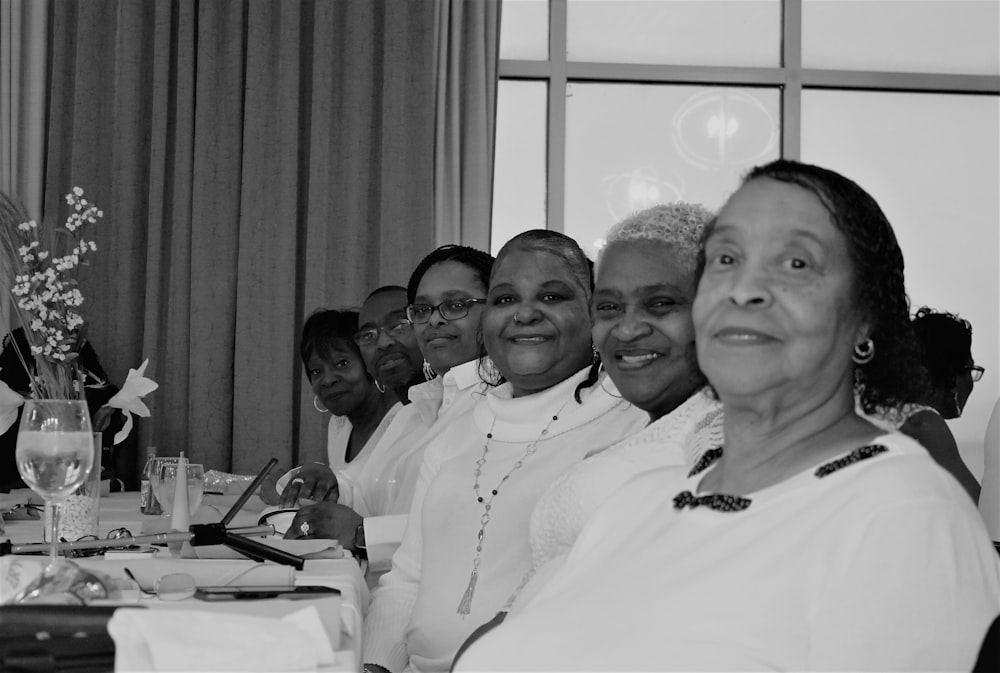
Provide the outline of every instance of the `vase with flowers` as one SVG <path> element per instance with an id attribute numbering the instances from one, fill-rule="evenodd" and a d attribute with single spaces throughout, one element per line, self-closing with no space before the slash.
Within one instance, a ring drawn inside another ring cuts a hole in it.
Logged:
<path id="1" fill-rule="evenodd" d="M 72 585 L 80 580 L 80 571 L 73 564 L 59 559 L 57 544 L 65 531 L 59 526 L 60 513 L 76 526 L 90 520 L 96 528 L 96 500 L 92 494 L 73 501 L 74 495 L 94 468 L 99 470 L 100 442 L 95 443 L 93 432 L 103 430 L 116 412 L 125 414 L 124 426 L 114 439 L 117 445 L 131 430 L 131 414 L 150 415 L 140 398 L 156 388 L 156 384 L 143 376 L 146 363 L 138 370 L 131 370 L 125 386 L 91 417 L 86 400 L 87 388 L 109 385 L 104 377 L 90 370 L 81 356 L 87 343 L 83 333 L 85 322 L 80 312 L 84 299 L 78 284 L 78 270 L 97 249 L 96 242 L 85 237 L 86 231 L 103 217 L 103 213 L 86 199 L 82 189 L 76 186 L 65 198 L 70 211 L 63 225 L 46 235 L 34 221 L 20 220 L 15 226 L 8 216 L 0 224 L 0 268 L 10 280 L 14 310 L 21 324 L 3 343 L 14 352 L 27 377 L 28 390 L 21 394 L 0 381 L 0 433 L 10 427 L 17 418 L 18 407 L 23 405 L 16 447 L 17 468 L 25 482 L 44 498 L 51 560 L 40 576 L 14 599 L 19 602 L 76 602 Z M 69 533 L 70 541 L 77 539 L 84 530 L 77 528 Z"/>

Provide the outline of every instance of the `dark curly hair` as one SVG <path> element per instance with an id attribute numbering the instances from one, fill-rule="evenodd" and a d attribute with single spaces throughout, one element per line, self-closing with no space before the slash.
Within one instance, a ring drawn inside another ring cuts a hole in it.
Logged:
<path id="1" fill-rule="evenodd" d="M 318 309 L 309 316 L 303 326 L 299 348 L 301 360 L 308 373 L 308 362 L 313 353 L 328 361 L 333 350 L 338 349 L 354 353 L 362 360 L 360 350 L 354 341 L 353 336 L 358 330 L 358 312 L 351 310 Z"/>
<path id="2" fill-rule="evenodd" d="M 849 258 L 853 266 L 852 303 L 856 311 L 872 327 L 869 336 L 875 346 L 875 356 L 870 362 L 855 367 L 856 392 L 865 413 L 870 414 L 920 400 L 927 391 L 927 382 L 920 363 L 920 350 L 910 321 L 908 296 L 905 289 L 903 256 L 891 225 L 874 198 L 853 181 L 831 170 L 791 160 L 782 159 L 751 169 L 744 178 L 742 184 L 764 178 L 795 185 L 815 195 L 827 210 L 832 223 L 844 237 Z M 704 271 L 704 247 L 699 255 L 698 276 Z M 706 228 L 705 239 L 714 228 L 714 221 Z"/>
<path id="3" fill-rule="evenodd" d="M 584 289 L 588 307 L 594 290 L 594 264 L 574 239 L 560 232 L 541 229 L 524 231 L 510 239 L 499 251 L 496 258 L 497 265 L 511 250 L 537 250 L 546 252 L 562 259 L 568 269 Z M 577 402 L 581 402 L 581 391 L 597 383 L 599 377 L 600 359 L 595 349 L 593 364 L 586 379 L 577 387 L 574 396 Z"/>
<path id="4" fill-rule="evenodd" d="M 484 290 L 488 288 L 490 275 L 495 261 L 492 255 L 474 248 L 466 246 L 447 244 L 437 248 L 422 259 L 411 274 L 407 287 L 407 299 L 409 304 L 414 304 L 419 284 L 428 269 L 436 264 L 448 261 L 458 262 L 470 268 L 476 275 L 483 286 Z"/>
<path id="5" fill-rule="evenodd" d="M 971 357 L 972 325 L 966 320 L 955 314 L 936 311 L 928 307 L 920 307 L 914 316 L 912 323 L 917 340 L 921 348 L 922 362 L 928 374 L 931 386 L 941 389 L 952 389 L 955 384 L 955 377 L 965 372 Z"/>

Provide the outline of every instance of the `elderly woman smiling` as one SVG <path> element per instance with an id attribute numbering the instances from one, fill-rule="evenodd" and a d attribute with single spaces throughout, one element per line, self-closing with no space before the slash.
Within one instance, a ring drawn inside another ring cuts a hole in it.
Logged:
<path id="1" fill-rule="evenodd" d="M 521 611 L 471 645 L 456 663 L 457 670 L 970 670 L 987 626 L 1000 609 L 998 562 L 978 513 L 958 484 L 913 440 L 897 432 L 883 433 L 855 413 L 854 390 L 858 385 L 865 408 L 909 399 L 915 351 L 903 281 L 903 259 L 891 227 L 875 201 L 856 184 L 831 171 L 787 160 L 754 169 L 720 212 L 706 239 L 704 268 L 693 307 L 699 363 L 724 406 L 725 444 L 705 454 L 692 471 L 664 468 L 640 474 L 615 493 L 586 525 L 561 570 Z M 613 627 L 599 615 L 614 615 Z"/>
<path id="2" fill-rule="evenodd" d="M 483 339 L 489 356 L 506 382 L 480 396 L 471 411 L 453 420 L 427 445 L 403 541 L 373 596 L 366 621 L 364 662 L 370 670 L 446 670 L 462 642 L 476 626 L 494 616 L 531 566 L 527 519 L 540 493 L 559 475 L 593 449 L 607 447 L 643 426 L 647 415 L 605 388 L 603 378 L 589 376 L 593 361 L 589 306 L 592 284 L 589 262 L 574 240 L 556 232 L 534 230 L 518 235 L 503 247 L 494 264 L 482 320 Z"/>

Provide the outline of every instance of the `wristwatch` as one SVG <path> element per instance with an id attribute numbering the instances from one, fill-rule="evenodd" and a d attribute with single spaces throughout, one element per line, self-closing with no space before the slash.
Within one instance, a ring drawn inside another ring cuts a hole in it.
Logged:
<path id="1" fill-rule="evenodd" d="M 364 530 L 364 524 L 363 521 L 356 527 L 353 542 L 355 549 L 355 554 L 358 558 L 367 559 L 366 544 Z"/>

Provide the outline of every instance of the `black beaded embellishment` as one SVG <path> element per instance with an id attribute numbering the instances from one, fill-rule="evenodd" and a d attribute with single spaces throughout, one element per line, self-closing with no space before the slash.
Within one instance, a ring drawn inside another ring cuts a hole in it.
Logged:
<path id="1" fill-rule="evenodd" d="M 723 452 L 723 447 L 718 447 L 705 451 L 687 476 L 692 477 L 703 471 L 722 456 Z"/>
<path id="2" fill-rule="evenodd" d="M 751 503 L 751 499 L 737 496 L 716 493 L 698 496 L 689 491 L 683 491 L 674 497 L 673 501 L 675 509 L 682 509 L 686 507 L 693 509 L 701 505 L 720 512 L 735 512 L 747 509 Z M 723 447 L 717 447 L 704 452 L 688 475 L 689 478 L 698 474 L 706 469 L 723 455 Z"/>
<path id="3" fill-rule="evenodd" d="M 886 447 L 882 445 L 868 445 L 856 449 L 846 456 L 837 459 L 827 463 L 817 468 L 814 474 L 818 478 L 824 477 L 844 467 L 875 456 L 888 451 Z"/>
<path id="4" fill-rule="evenodd" d="M 693 509 L 700 506 L 705 506 L 711 509 L 722 512 L 735 512 L 747 509 L 752 502 L 750 498 L 721 494 L 710 494 L 697 496 L 688 491 L 682 491 L 673 500 L 675 509 L 682 509 L 686 507 Z"/>

